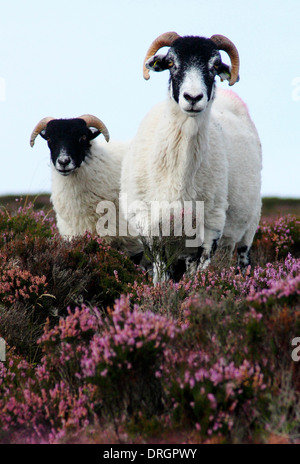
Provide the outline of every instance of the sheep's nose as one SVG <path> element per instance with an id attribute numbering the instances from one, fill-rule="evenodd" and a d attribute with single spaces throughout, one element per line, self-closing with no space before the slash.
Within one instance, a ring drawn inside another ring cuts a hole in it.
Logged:
<path id="1" fill-rule="evenodd" d="M 183 95 L 184 98 L 192 105 L 194 105 L 202 99 L 204 95 L 203 94 L 203 93 L 198 94 L 197 96 L 193 96 L 185 92 Z"/>
<path id="2" fill-rule="evenodd" d="M 69 156 L 62 156 L 58 158 L 58 162 L 61 167 L 65 167 L 70 163 L 71 159 Z"/>

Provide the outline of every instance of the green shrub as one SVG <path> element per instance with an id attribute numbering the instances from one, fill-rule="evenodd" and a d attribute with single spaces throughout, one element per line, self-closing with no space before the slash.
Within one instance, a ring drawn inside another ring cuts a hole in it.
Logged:
<path id="1" fill-rule="evenodd" d="M 33 237 L 51 237 L 56 229 L 53 217 L 47 217 L 43 211 L 35 211 L 32 204 L 30 204 L 26 207 L 20 207 L 16 213 L 11 213 L 5 209 L 0 209 L 0 247 L 17 237 L 22 238 L 27 234 Z"/>

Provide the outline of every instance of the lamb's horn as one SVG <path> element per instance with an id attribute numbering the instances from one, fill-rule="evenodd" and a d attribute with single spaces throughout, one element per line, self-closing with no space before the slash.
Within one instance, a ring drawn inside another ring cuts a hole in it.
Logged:
<path id="1" fill-rule="evenodd" d="M 97 129 L 102 133 L 105 138 L 107 142 L 109 142 L 110 136 L 109 137 L 109 132 L 107 128 L 103 122 L 98 118 L 95 116 L 88 114 L 84 114 L 86 115 L 79 116 L 79 119 L 83 119 L 86 123 L 88 127 L 93 127 Z"/>
<path id="2" fill-rule="evenodd" d="M 40 134 L 42 130 L 44 130 L 49 122 L 56 118 L 50 117 L 46 117 L 42 119 L 41 119 L 32 132 L 30 139 L 30 146 L 33 147 L 35 142 L 36 137 Z"/>

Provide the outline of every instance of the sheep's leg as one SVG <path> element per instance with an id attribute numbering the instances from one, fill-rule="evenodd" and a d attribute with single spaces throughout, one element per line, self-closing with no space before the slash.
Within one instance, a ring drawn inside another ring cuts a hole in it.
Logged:
<path id="1" fill-rule="evenodd" d="M 243 273 L 246 269 L 250 264 L 251 266 L 250 247 L 246 245 L 242 245 L 237 247 L 237 267 L 239 267 Z"/>
<path id="2" fill-rule="evenodd" d="M 198 249 L 197 256 L 196 261 L 197 259 L 197 270 L 202 270 L 206 269 L 209 265 L 213 256 L 216 251 L 221 235 L 221 230 L 214 230 L 205 228 L 204 235 L 205 239 L 203 244 Z"/>
<path id="3" fill-rule="evenodd" d="M 154 284 L 157 284 L 158 282 L 162 282 L 170 280 L 171 276 L 169 270 L 165 269 L 167 268 L 167 259 L 165 247 L 166 246 L 162 245 L 162 254 L 160 255 L 156 255 L 153 264 L 153 280 Z"/>
<path id="4" fill-rule="evenodd" d="M 237 245 L 237 258 L 236 273 L 239 273 L 240 270 L 244 275 L 248 266 L 251 266 L 251 259 L 250 252 L 252 241 L 251 239 L 251 243 L 246 245 L 244 241 L 240 241 Z"/>
<path id="5" fill-rule="evenodd" d="M 152 273 L 153 283 L 156 284 L 160 282 L 166 281 L 170 279 L 170 273 L 167 269 L 167 255 L 165 246 L 160 239 L 151 237 L 148 241 L 147 245 L 149 253 L 150 258 L 152 263 Z"/>
<path id="6" fill-rule="evenodd" d="M 249 265 L 251 267 L 251 261 L 250 252 L 254 236 L 256 232 L 259 223 L 260 215 L 260 209 L 251 222 L 249 227 L 246 232 L 242 238 L 237 244 L 237 273 L 239 268 L 244 274 Z"/>
<path id="7" fill-rule="evenodd" d="M 163 271 L 162 269 L 163 267 L 163 263 L 159 262 L 155 262 L 154 264 L 153 262 L 153 283 L 156 284 L 160 282 L 164 282 L 170 280 L 170 275 L 167 271 Z"/>

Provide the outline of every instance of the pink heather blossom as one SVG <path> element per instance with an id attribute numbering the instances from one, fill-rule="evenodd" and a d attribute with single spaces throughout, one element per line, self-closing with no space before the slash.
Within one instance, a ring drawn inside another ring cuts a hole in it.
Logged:
<path id="1" fill-rule="evenodd" d="M 214 409 L 218 408 L 217 407 L 217 402 L 214 395 L 210 393 L 207 396 L 211 404 L 211 407 Z"/>
<path id="2" fill-rule="evenodd" d="M 7 263 L 4 261 L 0 266 L 0 298 L 2 302 L 12 304 L 19 300 L 28 300 L 32 297 L 35 301 L 44 293 L 47 286 L 46 277 L 33 276 L 29 271 L 20 269 L 19 267 L 11 263 Z"/>
<path id="3" fill-rule="evenodd" d="M 226 348 L 220 346 L 219 332 L 214 326 L 207 335 L 207 346 L 195 337 L 191 340 L 189 329 L 195 330 L 193 319 L 195 311 L 220 309 L 220 320 L 226 324 L 232 323 L 232 314 L 227 314 L 223 307 L 227 296 L 244 305 L 243 309 L 236 305 L 234 317 L 245 326 L 254 321 L 262 325 L 274 303 L 299 302 L 300 288 L 300 259 L 281 253 L 293 246 L 292 234 L 296 225 L 300 225 L 294 218 L 262 221 L 259 231 L 283 259 L 263 266 L 249 267 L 244 275 L 231 268 L 216 272 L 209 268 L 177 283 L 171 281 L 156 285 L 134 283 L 130 288 L 130 294 L 120 297 L 107 315 L 96 308 L 90 308 L 84 305 L 71 310 L 52 328 L 48 322 L 38 343 L 43 349 L 43 358 L 33 365 L 11 354 L 5 364 L 0 362 L 0 423 L 2 431 L 27 430 L 28 442 L 55 443 L 66 439 L 69 430 L 79 431 L 92 425 L 99 406 L 104 407 L 105 395 L 115 379 L 125 388 L 127 382 L 133 381 L 133 389 L 138 383 L 141 366 L 146 369 L 150 379 L 162 388 L 169 411 L 186 408 L 197 431 L 207 435 L 228 433 L 234 427 L 237 412 L 243 408 L 250 411 L 249 418 L 255 417 L 255 404 L 271 379 L 265 378 L 269 361 L 265 352 L 259 364 L 253 361 L 251 348 L 244 345 L 243 334 L 226 327 Z M 7 257 L 0 251 L 0 300 L 6 309 L 20 301 L 36 303 L 47 291 L 46 276 L 37 276 L 9 262 Z M 118 272 L 113 271 L 115 281 L 120 282 Z M 178 315 L 178 320 L 170 318 L 169 313 Z M 46 221 L 45 214 L 40 214 L 38 219 Z M 148 352 L 151 356 L 152 364 L 148 363 Z M 138 416 L 143 419 L 141 410 Z"/>

